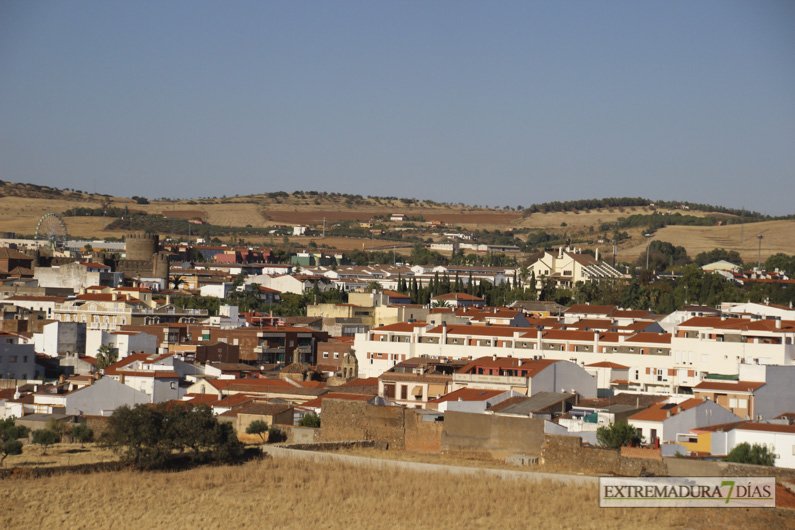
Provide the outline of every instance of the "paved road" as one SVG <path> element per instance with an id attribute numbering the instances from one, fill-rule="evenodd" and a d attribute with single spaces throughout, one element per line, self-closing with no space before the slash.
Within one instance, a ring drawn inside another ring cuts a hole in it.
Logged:
<path id="1" fill-rule="evenodd" d="M 266 453 L 275 458 L 299 458 L 314 461 L 337 461 L 355 465 L 395 468 L 417 471 L 444 472 L 463 475 L 487 475 L 510 479 L 537 481 L 553 481 L 568 484 L 598 484 L 598 477 L 545 473 L 529 471 L 519 471 L 498 469 L 440 465 L 436 464 L 380 459 L 331 453 L 290 449 L 269 445 L 266 449 Z"/>

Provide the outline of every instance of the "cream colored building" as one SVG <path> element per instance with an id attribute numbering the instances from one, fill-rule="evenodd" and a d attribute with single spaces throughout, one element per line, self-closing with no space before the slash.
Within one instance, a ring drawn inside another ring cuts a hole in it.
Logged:
<path id="1" fill-rule="evenodd" d="M 580 249 L 560 247 L 557 252 L 545 251 L 544 255 L 529 267 L 531 272 L 535 274 L 537 290 L 541 290 L 545 278 L 552 278 L 560 288 L 572 289 L 578 282 L 589 283 L 612 278 L 624 278 L 623 274 L 611 266 L 599 260 L 598 249 L 595 257 L 588 254 L 583 254 Z"/>

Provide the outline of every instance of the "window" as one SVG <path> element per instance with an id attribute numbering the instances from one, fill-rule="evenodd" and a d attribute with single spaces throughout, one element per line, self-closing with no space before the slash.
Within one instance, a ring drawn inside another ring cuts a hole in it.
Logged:
<path id="1" fill-rule="evenodd" d="M 408 399 L 408 386 L 406 385 L 402 385 L 401 388 L 401 399 Z"/>
<path id="2" fill-rule="evenodd" d="M 328 358 L 328 352 L 324 352 L 323 354 L 323 358 Z"/>
<path id="3" fill-rule="evenodd" d="M 335 358 L 333 359 L 338 359 L 339 357 L 339 355 L 336 351 L 333 356 Z"/>
<path id="4" fill-rule="evenodd" d="M 170 388 L 173 390 L 175 390 L 177 387 L 177 383 L 175 382 L 171 382 L 170 384 Z"/>
<path id="5" fill-rule="evenodd" d="M 731 408 L 735 408 L 738 406 L 737 403 L 737 399 L 735 398 L 730 398 L 729 403 L 729 407 Z"/>

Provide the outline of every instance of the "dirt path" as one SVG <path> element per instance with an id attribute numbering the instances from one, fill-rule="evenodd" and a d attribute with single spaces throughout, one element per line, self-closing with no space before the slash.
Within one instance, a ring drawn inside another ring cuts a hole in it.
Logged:
<path id="1" fill-rule="evenodd" d="M 598 484 L 598 477 L 547 473 L 528 471 L 519 471 L 485 468 L 467 467 L 381 459 L 330 453 L 289 449 L 270 445 L 267 449 L 267 454 L 275 458 L 296 458 L 314 461 L 335 461 L 353 465 L 381 468 L 395 468 L 416 471 L 441 472 L 460 475 L 488 475 L 508 479 L 539 481 L 549 480 L 565 484 Z"/>

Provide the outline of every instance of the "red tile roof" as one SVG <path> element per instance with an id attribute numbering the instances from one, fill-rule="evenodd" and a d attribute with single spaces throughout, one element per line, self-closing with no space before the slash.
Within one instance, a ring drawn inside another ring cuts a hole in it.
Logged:
<path id="1" fill-rule="evenodd" d="M 498 357 L 496 360 L 492 357 L 483 357 L 473 360 L 462 368 L 457 371 L 459 373 L 469 373 L 477 367 L 504 369 L 520 369 L 528 371 L 528 377 L 533 377 L 539 372 L 551 365 L 558 362 L 567 362 L 553 359 L 545 359 L 533 360 L 503 357 Z"/>
<path id="2" fill-rule="evenodd" d="M 581 304 L 577 305 L 573 305 L 563 312 L 567 314 L 573 314 L 577 313 L 582 314 L 601 314 L 608 315 L 614 312 L 617 308 L 616 306 L 608 305 L 590 305 Z"/>
<path id="3" fill-rule="evenodd" d="M 628 421 L 647 421 L 656 422 L 663 421 L 669 417 L 670 411 L 670 417 L 705 403 L 705 400 L 697 398 L 692 398 L 678 404 L 666 403 L 659 403 L 630 417 Z"/>
<path id="4" fill-rule="evenodd" d="M 774 432 L 795 434 L 795 425 L 772 424 L 754 423 L 748 422 L 736 428 L 739 430 L 746 430 L 757 431 Z"/>
<path id="5" fill-rule="evenodd" d="M 694 390 L 711 391 L 746 392 L 752 392 L 765 385 L 764 382 L 729 381 L 716 381 L 704 380 L 694 387 Z"/>
<path id="6" fill-rule="evenodd" d="M 448 293 L 442 295 L 436 296 L 431 298 L 431 300 L 452 301 L 474 301 L 485 302 L 485 299 L 465 293 Z"/>
<path id="7" fill-rule="evenodd" d="M 641 332 L 626 338 L 624 342 L 641 343 L 670 344 L 672 335 L 669 333 L 663 333 Z"/>
<path id="8" fill-rule="evenodd" d="M 621 369 L 629 369 L 629 367 L 611 362 L 603 361 L 587 365 L 586 367 L 604 368 Z"/>

